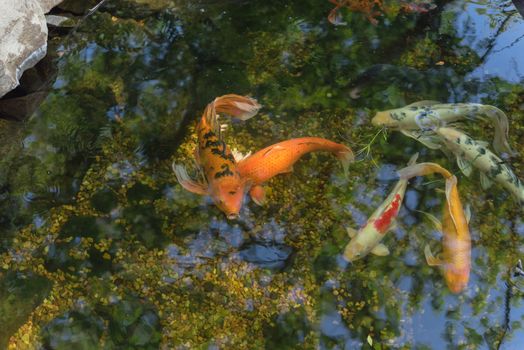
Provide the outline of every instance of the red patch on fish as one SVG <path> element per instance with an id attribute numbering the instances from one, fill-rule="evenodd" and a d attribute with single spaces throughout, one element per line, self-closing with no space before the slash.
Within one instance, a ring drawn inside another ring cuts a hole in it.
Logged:
<path id="1" fill-rule="evenodd" d="M 398 212 L 400 206 L 401 198 L 400 194 L 396 194 L 396 195 L 390 206 L 382 215 L 382 216 L 375 220 L 374 225 L 379 233 L 385 234 L 387 230 L 391 223 L 391 222 Z"/>

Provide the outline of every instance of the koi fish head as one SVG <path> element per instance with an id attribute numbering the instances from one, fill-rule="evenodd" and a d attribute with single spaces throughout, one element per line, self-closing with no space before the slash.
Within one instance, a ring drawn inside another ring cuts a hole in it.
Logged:
<path id="1" fill-rule="evenodd" d="M 444 273 L 444 277 L 447 285 L 450 291 L 455 294 L 459 293 L 467 286 L 469 278 L 469 267 L 465 267 L 459 268 L 452 266 L 446 266 Z"/>
<path id="2" fill-rule="evenodd" d="M 388 111 L 383 111 L 377 112 L 375 116 L 373 117 L 371 121 L 373 125 L 379 127 L 394 128 L 398 128 L 399 126 L 399 121 L 393 117 L 394 112 L 390 110 L 386 110 Z"/>
<path id="3" fill-rule="evenodd" d="M 354 239 L 353 239 L 346 245 L 343 256 L 346 261 L 351 262 L 352 262 L 359 259 L 364 257 L 367 253 L 364 246 L 356 240 Z"/>
<path id="4" fill-rule="evenodd" d="M 211 191 L 211 196 L 216 206 L 226 215 L 228 219 L 236 219 L 238 216 L 243 203 L 244 192 L 245 188 L 245 182 L 241 181 L 238 177 L 231 177 L 219 182 Z"/>

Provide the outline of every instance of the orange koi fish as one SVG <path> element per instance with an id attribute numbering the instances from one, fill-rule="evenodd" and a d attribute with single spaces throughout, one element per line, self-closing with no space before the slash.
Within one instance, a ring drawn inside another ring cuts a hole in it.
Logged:
<path id="1" fill-rule="evenodd" d="M 465 213 L 460 198 L 457 186 L 457 178 L 448 171 L 437 164 L 433 163 L 420 163 L 415 165 L 399 170 L 400 177 L 408 179 L 415 176 L 422 176 L 437 172 L 446 178 L 446 201 L 443 211 L 443 220 L 441 224 L 434 216 L 428 215 L 443 235 L 443 250 L 441 258 L 435 258 L 427 244 L 424 251 L 427 263 L 431 266 L 441 266 L 446 283 L 451 292 L 458 293 L 462 291 L 467 285 L 471 267 L 471 241 L 468 224 L 470 215 Z"/>
<path id="2" fill-rule="evenodd" d="M 242 205 L 246 182 L 241 176 L 237 168 L 237 164 L 231 151 L 222 138 L 217 113 L 222 113 L 242 120 L 246 120 L 254 116 L 261 107 L 255 99 L 232 94 L 228 94 L 217 98 L 207 106 L 197 127 L 198 145 L 195 150 L 195 159 L 198 167 L 202 174 L 202 181 L 194 181 L 189 177 L 185 168 L 180 165 L 173 164 L 173 169 L 179 183 L 188 191 L 202 195 L 210 195 L 214 202 L 221 211 L 225 213 L 228 219 L 235 219 L 238 215 Z"/>
<path id="3" fill-rule="evenodd" d="M 315 137 L 304 137 L 283 141 L 265 148 L 239 161 L 237 169 L 242 177 L 251 183 L 250 195 L 255 202 L 260 205 L 265 202 L 265 192 L 261 184 L 279 174 L 292 172 L 294 163 L 298 161 L 305 154 L 316 151 L 327 151 L 332 153 L 341 161 L 345 174 L 351 161 L 355 160 L 352 150 L 346 146 L 326 139 Z"/>

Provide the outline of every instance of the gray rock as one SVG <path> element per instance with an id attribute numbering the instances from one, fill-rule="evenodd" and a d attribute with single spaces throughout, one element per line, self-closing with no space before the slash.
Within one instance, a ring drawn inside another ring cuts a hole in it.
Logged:
<path id="1" fill-rule="evenodd" d="M 48 12 L 54 7 L 62 2 L 64 0 L 37 0 L 36 2 L 40 3 L 40 5 L 43 11 L 43 13 L 47 13 Z"/>
<path id="2" fill-rule="evenodd" d="M 46 55 L 47 45 L 47 27 L 44 12 L 48 10 L 61 1 L 59 0 L 1 0 L 0 6 L 0 97 L 16 87 L 23 72 L 27 69 L 32 67 Z"/>

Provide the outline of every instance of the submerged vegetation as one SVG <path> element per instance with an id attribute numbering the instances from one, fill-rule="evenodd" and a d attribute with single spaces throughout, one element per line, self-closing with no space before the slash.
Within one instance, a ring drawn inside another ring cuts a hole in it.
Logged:
<path id="1" fill-rule="evenodd" d="M 391 133 L 384 138 L 370 122 L 374 112 L 398 107 L 423 99 L 450 102 L 474 101 L 494 105 L 505 111 L 510 119 L 510 143 L 518 155 L 506 160 L 522 178 L 524 123 L 523 76 L 474 75 L 490 56 L 467 42 L 460 26 L 468 24 L 462 10 L 440 1 L 431 13 L 402 13 L 373 25 L 361 14 L 345 12 L 346 26 L 333 26 L 325 19 L 331 5 L 326 1 L 269 2 L 159 1 L 108 1 L 57 48 L 59 73 L 48 96 L 28 122 L 0 121 L 0 322 L 0 348 L 20 349 L 213 348 L 444 348 L 482 348 L 522 342 L 524 317 L 522 301 L 522 277 L 511 274 L 522 254 L 524 227 L 520 207 L 498 187 L 480 192 L 477 179 L 462 177 L 454 163 L 439 151 L 427 150 L 414 140 Z M 272 178 L 267 185 L 267 204 L 261 208 L 248 200 L 238 220 L 228 221 L 208 199 L 183 191 L 170 168 L 173 161 L 191 165 L 196 138 L 195 124 L 207 102 L 228 92 L 255 96 L 263 107 L 257 116 L 244 123 L 231 122 L 225 137 L 229 145 L 245 153 L 294 137 L 319 136 L 363 150 L 345 177 L 336 159 L 324 153 L 310 154 L 296 163 L 293 173 Z M 438 237 L 420 211 L 440 213 L 444 197 L 434 191 L 444 185 L 438 178 L 412 179 L 399 215 L 399 227 L 383 239 L 392 253 L 386 257 L 370 256 L 348 265 L 340 258 L 348 239 L 346 227 L 358 228 L 383 200 L 398 179 L 394 173 L 418 150 L 421 160 L 441 164 L 459 176 L 461 199 L 472 206 L 472 278 L 465 293 L 451 296 L 439 271 L 425 264 L 424 244 Z M 465 4 L 486 10 L 475 14 L 500 23 L 498 3 Z M 470 126 L 475 139 L 493 139 L 487 121 Z"/>

